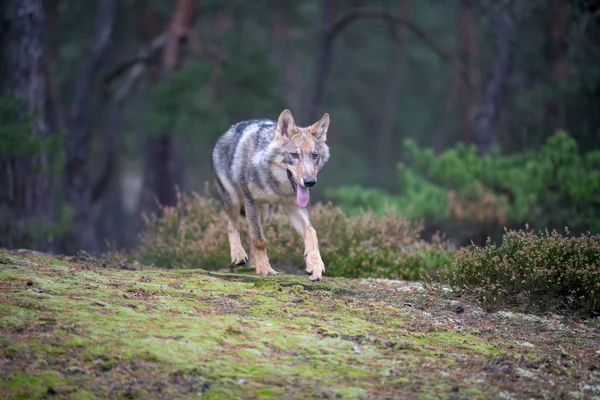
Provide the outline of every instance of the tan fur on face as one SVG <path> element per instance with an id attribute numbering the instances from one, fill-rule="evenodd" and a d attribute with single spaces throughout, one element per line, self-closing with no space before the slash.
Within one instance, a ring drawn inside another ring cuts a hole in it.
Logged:
<path id="1" fill-rule="evenodd" d="M 284 162 L 285 156 L 278 160 L 281 165 L 290 171 L 297 182 L 302 183 L 305 178 L 317 178 L 321 157 L 324 150 L 326 138 L 326 134 L 329 124 L 329 115 L 325 114 L 320 120 L 308 127 L 297 127 L 291 113 L 286 109 L 280 116 L 278 122 L 277 133 L 274 140 L 279 148 L 288 153 L 294 152 L 299 154 L 298 160 L 293 164 L 288 164 Z M 319 154 L 319 159 L 313 160 L 313 153 Z"/>

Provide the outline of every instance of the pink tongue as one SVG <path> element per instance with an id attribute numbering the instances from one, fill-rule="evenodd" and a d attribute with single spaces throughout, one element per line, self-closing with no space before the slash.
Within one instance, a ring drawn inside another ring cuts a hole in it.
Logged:
<path id="1" fill-rule="evenodd" d="M 305 207 L 308 205 L 310 196 L 308 188 L 298 185 L 297 188 L 297 204 L 301 207 Z"/>

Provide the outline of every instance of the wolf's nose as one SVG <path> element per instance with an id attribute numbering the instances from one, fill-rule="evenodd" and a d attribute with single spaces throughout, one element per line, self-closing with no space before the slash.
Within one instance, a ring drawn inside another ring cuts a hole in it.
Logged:
<path id="1" fill-rule="evenodd" d="M 306 178 L 302 180 L 304 181 L 303 182 L 304 186 L 308 187 L 312 187 L 315 186 L 316 182 L 317 182 L 316 178 Z"/>

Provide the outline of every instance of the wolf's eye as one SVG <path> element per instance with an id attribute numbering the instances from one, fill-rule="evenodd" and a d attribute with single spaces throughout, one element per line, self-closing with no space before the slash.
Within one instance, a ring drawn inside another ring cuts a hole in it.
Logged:
<path id="1" fill-rule="evenodd" d="M 290 156 L 294 159 L 298 159 L 299 155 L 297 152 L 293 152 L 289 154 L 291 155 Z"/>
<path id="2" fill-rule="evenodd" d="M 315 160 L 318 158 L 319 154 L 317 153 L 312 153 L 312 157 L 314 161 Z"/>

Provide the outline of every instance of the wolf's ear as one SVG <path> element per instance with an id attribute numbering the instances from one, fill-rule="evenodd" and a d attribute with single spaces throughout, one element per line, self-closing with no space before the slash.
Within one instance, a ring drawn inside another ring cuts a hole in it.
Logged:
<path id="1" fill-rule="evenodd" d="M 325 113 L 321 119 L 321 120 L 312 125 L 310 129 L 311 133 L 318 139 L 325 142 L 330 121 L 329 113 Z"/>
<path id="2" fill-rule="evenodd" d="M 287 109 L 283 110 L 278 119 L 276 134 L 276 138 L 278 136 L 289 137 L 295 133 L 296 127 L 294 119 L 291 112 Z"/>

